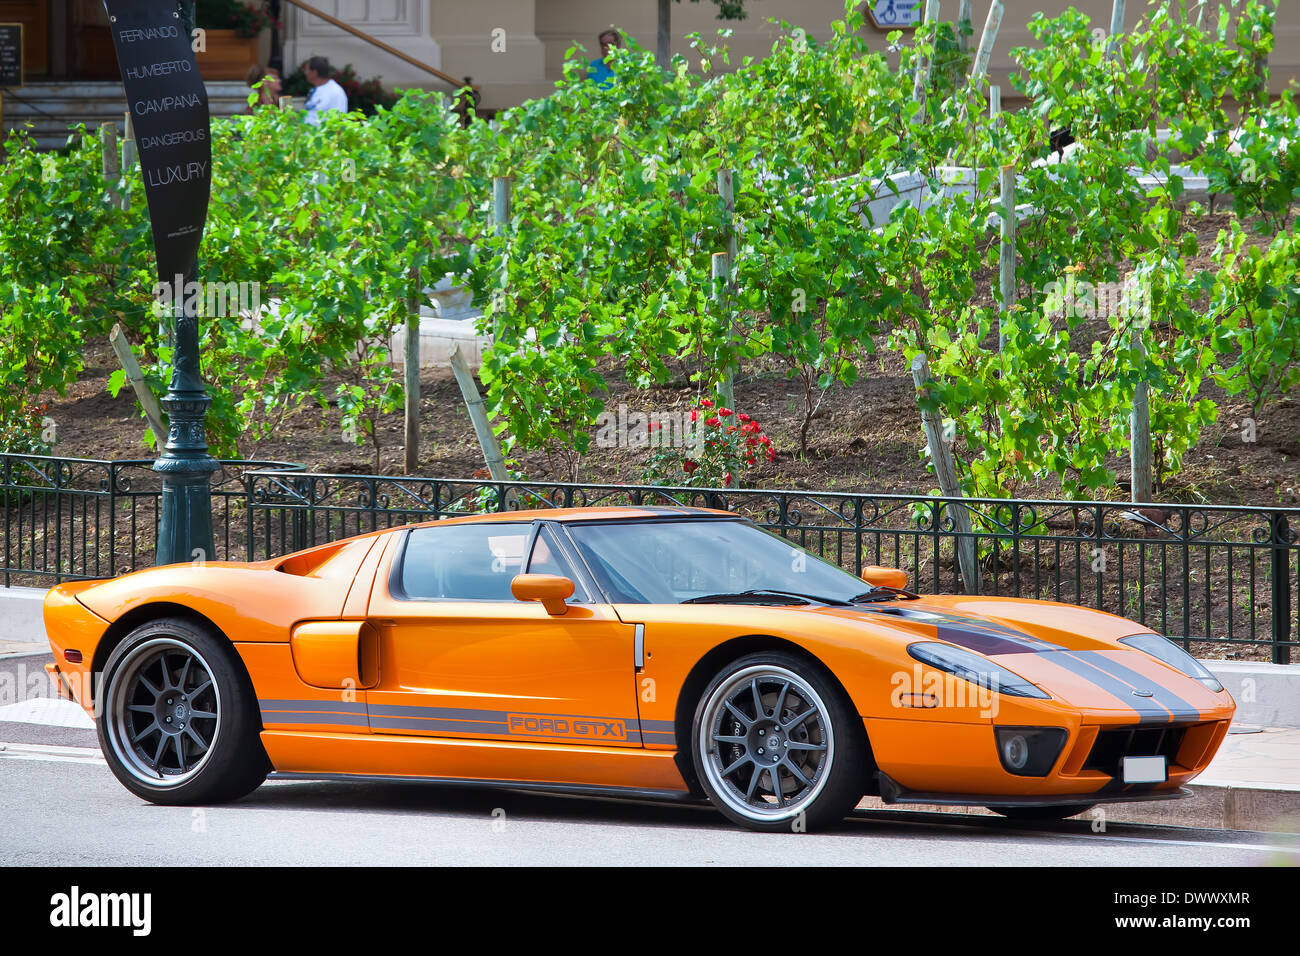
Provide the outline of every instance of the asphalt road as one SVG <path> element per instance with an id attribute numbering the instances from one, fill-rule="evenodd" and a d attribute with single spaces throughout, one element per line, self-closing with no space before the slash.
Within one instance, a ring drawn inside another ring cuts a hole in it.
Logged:
<path id="1" fill-rule="evenodd" d="M 236 804 L 206 808 L 157 807 L 141 802 L 122 788 L 102 763 L 82 757 L 35 759 L 9 748 L 0 759 L 0 865 L 519 865 L 1001 865 L 1220 866 L 1300 863 L 1300 844 L 1263 834 L 1112 824 L 1105 833 L 1093 833 L 1086 820 L 1033 826 L 984 817 L 891 810 L 858 812 L 833 833 L 768 835 L 736 830 L 710 809 L 419 784 L 272 781 Z"/>
<path id="2" fill-rule="evenodd" d="M 1104 832 L 1094 832 L 1088 819 L 1029 825 L 994 817 L 904 810 L 858 811 L 832 833 L 759 835 L 735 828 L 709 808 L 415 783 L 366 783 L 272 780 L 236 804 L 202 808 L 157 807 L 138 800 L 119 784 L 98 755 L 93 729 L 0 721 L 0 866 L 47 865 L 628 865 L 1203 866 L 1300 865 L 1300 837 L 1111 823 Z M 43 656 L 0 660 L 0 687 L 41 667 Z"/>

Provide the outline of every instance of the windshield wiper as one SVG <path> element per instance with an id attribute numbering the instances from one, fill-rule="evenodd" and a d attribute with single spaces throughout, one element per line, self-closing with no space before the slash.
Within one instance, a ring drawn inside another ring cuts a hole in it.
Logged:
<path id="1" fill-rule="evenodd" d="M 778 599 L 789 603 L 793 601 L 805 604 L 818 604 L 840 606 L 846 606 L 850 603 L 840 599 L 804 594 L 798 592 L 764 588 L 758 588 L 735 592 L 728 592 L 706 595 L 684 600 L 681 604 L 708 603 L 755 603 L 754 599 Z"/>
<path id="2" fill-rule="evenodd" d="M 907 600 L 919 599 L 921 595 L 899 588 L 884 585 L 874 587 L 870 590 L 854 596 L 848 600 L 852 604 L 881 602 L 901 598 Z"/>

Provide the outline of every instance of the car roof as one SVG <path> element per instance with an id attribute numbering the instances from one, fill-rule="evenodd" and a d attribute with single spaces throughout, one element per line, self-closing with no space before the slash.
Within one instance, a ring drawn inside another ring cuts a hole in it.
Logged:
<path id="1" fill-rule="evenodd" d="M 627 506 L 607 507 L 586 507 L 520 510 L 469 515 L 424 522 L 407 526 L 414 527 L 442 526 L 453 523 L 494 523 L 509 522 L 530 523 L 535 520 L 542 519 L 565 523 L 588 521 L 611 521 L 656 519 L 741 518 L 729 511 L 683 506 Z"/>

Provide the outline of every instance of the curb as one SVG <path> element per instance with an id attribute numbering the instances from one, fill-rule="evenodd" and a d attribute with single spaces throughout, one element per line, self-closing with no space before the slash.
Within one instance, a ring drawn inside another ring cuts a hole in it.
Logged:
<path id="1" fill-rule="evenodd" d="M 1300 728 L 1300 664 L 1277 664 L 1261 662 L 1208 660 L 1202 662 L 1232 695 L 1237 705 L 1234 723 L 1264 727 Z"/>
<path id="2" fill-rule="evenodd" d="M 1188 783 L 1194 796 L 1177 800 L 1108 804 L 1070 819 L 1079 823 L 1101 821 L 1105 824 L 1126 823 L 1218 830 L 1237 830 L 1292 834 L 1300 833 L 1300 786 L 1274 785 L 1254 785 L 1229 782 L 1214 784 Z M 900 803 L 886 806 L 878 797 L 865 797 L 857 807 L 862 810 L 903 810 L 953 813 L 984 816 L 1000 816 L 981 806 L 948 806 Z"/>
<path id="3" fill-rule="evenodd" d="M 43 603 L 47 590 L 42 588 L 20 587 L 0 587 L 0 642 L 28 643 L 36 647 L 48 647 L 43 617 Z"/>

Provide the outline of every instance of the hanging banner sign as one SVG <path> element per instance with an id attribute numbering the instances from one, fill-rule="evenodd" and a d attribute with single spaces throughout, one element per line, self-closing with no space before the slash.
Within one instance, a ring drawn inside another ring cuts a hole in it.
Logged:
<path id="1" fill-rule="evenodd" d="M 177 3 L 158 0 L 104 0 L 133 126 L 153 234 L 159 280 L 172 288 L 178 276 L 192 279 L 207 213 L 211 180 L 210 116 L 207 93 Z M 174 288 L 170 297 L 179 298 L 182 289 Z"/>

